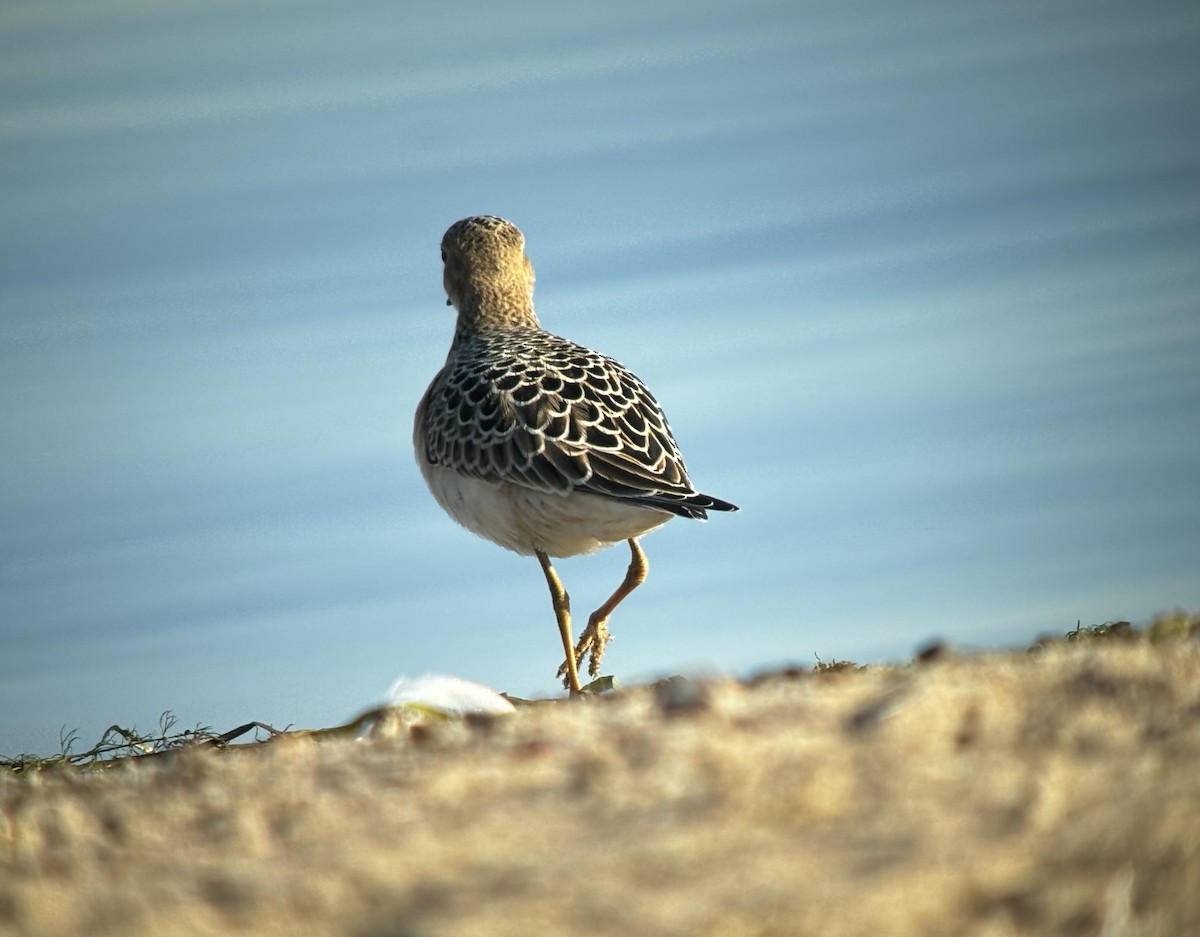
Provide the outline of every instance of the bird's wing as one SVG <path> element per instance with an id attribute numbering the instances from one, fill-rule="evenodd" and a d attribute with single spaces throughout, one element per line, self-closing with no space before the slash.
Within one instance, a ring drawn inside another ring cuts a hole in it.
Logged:
<path id="1" fill-rule="evenodd" d="M 716 500 L 698 494 L 690 483 L 685 465 L 660 406 L 642 382 L 618 362 L 546 332 L 531 332 L 525 336 L 479 337 L 460 349 L 431 388 L 425 412 L 425 447 L 428 460 L 474 477 L 563 494 L 582 491 L 633 502 L 688 516 L 704 517 L 704 508 L 717 506 Z"/>

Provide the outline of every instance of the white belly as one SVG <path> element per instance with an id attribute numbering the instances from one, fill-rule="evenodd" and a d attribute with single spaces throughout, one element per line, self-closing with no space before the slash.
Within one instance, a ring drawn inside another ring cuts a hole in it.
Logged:
<path id="1" fill-rule="evenodd" d="M 454 520 L 476 534 L 520 554 L 533 555 L 538 549 L 556 558 L 586 554 L 641 535 L 660 526 L 674 516 L 668 512 L 627 504 L 610 498 L 579 492 L 563 495 L 538 491 L 507 483 L 492 483 L 465 476 L 442 466 L 425 464 L 422 460 L 421 471 L 433 496 Z"/>

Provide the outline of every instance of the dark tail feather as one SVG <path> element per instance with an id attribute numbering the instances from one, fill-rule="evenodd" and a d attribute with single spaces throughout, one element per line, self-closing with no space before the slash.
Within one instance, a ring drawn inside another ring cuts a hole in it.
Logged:
<path id="1" fill-rule="evenodd" d="M 694 519 L 706 520 L 708 511 L 734 512 L 740 509 L 736 505 L 712 496 L 699 493 L 682 497 L 673 497 L 663 494 L 630 499 L 646 506 L 669 512 L 678 516 Z"/>
<path id="2" fill-rule="evenodd" d="M 710 495 L 697 495 L 695 499 L 688 499 L 694 503 L 701 500 L 704 502 L 701 506 L 706 510 L 710 510 L 726 512 L 734 512 L 739 510 L 738 506 Z"/>

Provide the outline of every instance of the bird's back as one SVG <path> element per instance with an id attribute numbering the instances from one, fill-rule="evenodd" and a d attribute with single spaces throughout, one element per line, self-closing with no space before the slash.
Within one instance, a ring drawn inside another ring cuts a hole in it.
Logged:
<path id="1" fill-rule="evenodd" d="M 561 496 L 581 492 L 686 517 L 704 518 L 708 510 L 736 510 L 735 505 L 695 491 L 663 411 L 647 387 L 618 361 L 535 327 L 466 335 L 456 342 L 444 367 L 432 383 L 418 411 L 415 438 L 425 461 L 483 481 L 506 482 Z"/>

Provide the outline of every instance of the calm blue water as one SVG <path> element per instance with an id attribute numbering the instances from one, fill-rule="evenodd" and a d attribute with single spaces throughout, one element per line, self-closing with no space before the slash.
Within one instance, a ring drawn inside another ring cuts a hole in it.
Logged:
<path id="1" fill-rule="evenodd" d="M 229 3 L 4 3 L 0 19 L 0 754 L 56 751 L 60 727 L 78 728 L 87 744 L 112 722 L 150 729 L 168 708 L 186 725 L 332 725 L 378 699 L 399 673 L 449 672 L 523 695 L 552 692 L 560 649 L 538 564 L 472 538 L 444 517 L 423 488 L 410 453 L 411 410 L 444 356 L 453 324 L 440 285 L 439 236 L 454 219 L 483 212 L 508 216 L 526 231 L 545 326 L 622 359 L 652 386 L 670 416 L 698 485 L 743 507 L 706 524 L 675 522 L 646 539 L 652 576 L 616 617 L 606 669 L 632 681 L 674 672 L 746 671 L 783 661 L 902 659 L 933 635 L 971 646 L 1020 646 L 1041 632 L 1200 603 L 1200 8 L 1192 4 L 642 3 L 583 13 L 560 4 Z M 598 603 L 624 573 L 624 549 L 559 564 L 580 613 Z"/>

